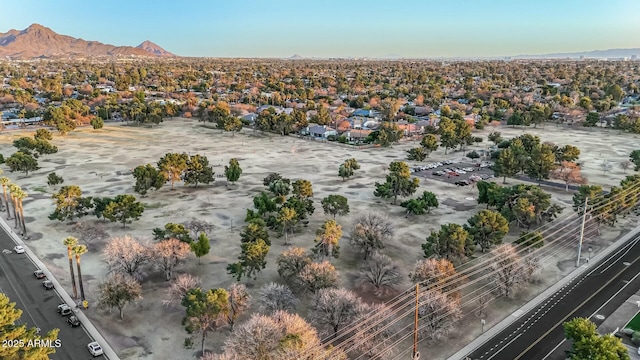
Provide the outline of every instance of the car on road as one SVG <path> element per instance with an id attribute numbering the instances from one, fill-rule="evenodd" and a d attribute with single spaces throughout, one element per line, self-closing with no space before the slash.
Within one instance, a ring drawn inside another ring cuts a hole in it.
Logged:
<path id="1" fill-rule="evenodd" d="M 67 323 L 72 327 L 76 327 L 81 325 L 81 323 L 77 316 L 73 315 L 67 318 Z"/>
<path id="2" fill-rule="evenodd" d="M 59 304 L 57 308 L 57 312 L 61 314 L 63 316 L 67 316 L 71 314 L 72 314 L 72 309 L 66 304 Z"/>
<path id="3" fill-rule="evenodd" d="M 47 290 L 51 290 L 55 288 L 54 287 L 53 283 L 49 280 L 46 280 L 42 282 L 43 287 Z"/>
<path id="4" fill-rule="evenodd" d="M 13 248 L 13 251 L 18 254 L 22 254 L 25 253 L 25 250 L 23 246 L 17 245 Z"/>
<path id="5" fill-rule="evenodd" d="M 467 180 L 460 180 L 455 182 L 455 185 L 462 186 L 466 186 L 470 184 L 471 183 Z"/>
<path id="6" fill-rule="evenodd" d="M 34 271 L 34 276 L 38 279 L 42 279 L 46 278 L 46 276 L 42 270 L 39 269 Z"/>
<path id="7" fill-rule="evenodd" d="M 88 344 L 87 347 L 90 353 L 95 357 L 102 355 L 103 355 L 103 350 L 99 344 L 99 343 L 94 341 Z"/>

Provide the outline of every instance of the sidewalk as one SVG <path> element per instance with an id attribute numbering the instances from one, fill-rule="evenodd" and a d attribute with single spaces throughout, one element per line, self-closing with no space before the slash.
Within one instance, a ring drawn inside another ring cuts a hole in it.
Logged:
<path id="1" fill-rule="evenodd" d="M 640 231 L 640 225 L 630 231 L 625 235 L 603 251 L 592 257 L 590 262 L 583 264 L 566 275 L 563 279 L 541 293 L 532 300 L 524 305 L 497 324 L 485 332 L 473 341 L 457 352 L 448 358 L 448 360 L 460 360 L 465 359 L 465 356 L 484 344 L 490 340 L 523 315 L 536 307 L 546 299 L 559 290 L 576 277 L 580 275 L 589 269 L 601 259 L 606 257 Z M 618 326 L 625 326 L 623 324 Z"/>
<path id="2" fill-rule="evenodd" d="M 81 310 L 75 309 L 75 305 L 76 303 L 55 278 L 48 269 L 32 251 L 29 247 L 13 230 L 10 225 L 7 224 L 4 218 L 0 217 L 0 225 L 11 237 L 17 245 L 21 245 L 25 248 L 26 254 L 35 265 L 44 272 L 48 280 L 52 281 L 55 289 L 65 303 L 69 304 L 72 309 L 74 309 L 74 313 L 80 320 L 84 328 L 91 338 L 98 342 L 104 351 L 104 356 L 111 360 L 119 360 L 118 356 L 108 343 Z"/>
<path id="3" fill-rule="evenodd" d="M 601 334 L 610 334 L 622 330 L 627 323 L 640 311 L 640 291 L 630 297 L 616 310 L 598 326 L 598 332 Z M 630 337 L 626 335 L 622 335 L 622 341 L 629 350 L 629 353 L 632 360 L 640 360 L 640 356 L 638 353 L 638 346 L 633 344 Z"/>

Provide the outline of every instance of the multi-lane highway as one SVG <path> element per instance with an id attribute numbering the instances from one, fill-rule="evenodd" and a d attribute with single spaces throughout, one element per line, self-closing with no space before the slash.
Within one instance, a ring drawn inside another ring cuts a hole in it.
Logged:
<path id="1" fill-rule="evenodd" d="M 54 328 L 60 329 L 58 337 L 60 341 L 60 346 L 56 348 L 56 353 L 49 356 L 52 360 L 71 360 L 92 358 L 87 349 L 87 344 L 93 341 L 85 331 L 82 326 L 73 328 L 66 322 L 67 318 L 60 315 L 57 311 L 57 306 L 63 302 L 55 290 L 45 290 L 41 280 L 36 279 L 33 273 L 37 268 L 30 260 L 26 254 L 17 254 L 12 251 L 15 243 L 1 226 L 0 229 L 0 292 L 5 293 L 16 306 L 23 311 L 21 322 L 30 327 L 40 328 L 43 334 Z M 94 359 L 106 359 L 102 356 Z M 68 304 L 75 308 L 73 304 Z"/>
<path id="2" fill-rule="evenodd" d="M 595 264 L 583 274 L 578 276 L 529 312 L 519 317 L 516 321 L 467 356 L 474 360 L 547 360 L 565 359 L 564 350 L 568 349 L 568 343 L 561 344 L 564 338 L 562 323 L 576 317 L 585 317 L 595 319 L 595 314 L 607 317 L 612 313 L 627 299 L 640 289 L 640 235 L 637 234 L 605 258 Z"/>

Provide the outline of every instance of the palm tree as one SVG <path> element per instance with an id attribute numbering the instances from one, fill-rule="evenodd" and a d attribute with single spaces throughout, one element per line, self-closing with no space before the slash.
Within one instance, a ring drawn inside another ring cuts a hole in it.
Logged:
<path id="1" fill-rule="evenodd" d="M 77 245 L 73 247 L 73 251 L 76 257 L 76 261 L 78 274 L 78 281 L 80 289 L 81 297 L 82 301 L 86 300 L 85 299 L 84 291 L 81 272 L 80 257 L 88 251 L 86 245 L 80 244 L 82 245 Z"/>
<path id="2" fill-rule="evenodd" d="M 4 209 L 3 208 L 3 204 L 1 196 L 0 198 L 0 210 Z M 6 178 L 8 182 L 9 180 L 9 179 L 5 177 L 1 177 L 3 178 L 0 178 L 0 183 L 1 181 L 1 179 Z M 0 168 L 0 174 L 4 173 L 3 172 Z"/>
<path id="3" fill-rule="evenodd" d="M 17 200 L 15 196 L 18 192 L 19 191 L 21 191 L 20 187 L 16 184 L 10 184 L 9 187 L 10 193 L 10 197 L 12 202 L 13 208 L 14 223 L 14 229 L 18 229 L 18 223 L 17 204 Z"/>
<path id="4" fill-rule="evenodd" d="M 77 299 L 77 290 L 74 273 L 73 266 L 73 260 L 72 253 L 73 249 L 78 243 L 78 239 L 74 237 L 68 237 L 63 240 L 63 244 L 67 246 L 68 252 L 68 257 L 70 269 L 71 278 L 73 286 L 73 297 Z"/>
<path id="5" fill-rule="evenodd" d="M 27 235 L 23 207 L 23 200 L 28 197 L 28 194 L 21 189 L 15 194 L 16 200 L 17 198 L 18 209 L 20 216 L 22 228 L 23 236 L 26 237 Z"/>
<path id="6" fill-rule="evenodd" d="M 7 194 L 7 187 L 10 186 L 11 182 L 9 178 L 7 177 L 0 177 L 0 184 L 2 185 L 4 196 L 7 212 L 7 220 L 11 220 L 10 208 L 8 199 Z"/>

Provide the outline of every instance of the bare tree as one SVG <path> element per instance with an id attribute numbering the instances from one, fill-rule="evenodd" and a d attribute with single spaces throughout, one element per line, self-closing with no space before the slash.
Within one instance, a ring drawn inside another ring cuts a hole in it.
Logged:
<path id="1" fill-rule="evenodd" d="M 630 167 L 631 167 L 633 163 L 632 162 L 628 160 L 625 160 L 619 163 L 620 168 L 624 171 L 625 175 L 627 171 Z"/>
<path id="2" fill-rule="evenodd" d="M 120 272 L 128 275 L 140 281 L 146 275 L 145 268 L 151 257 L 150 249 L 144 244 L 137 239 L 127 235 L 123 237 L 114 237 L 109 241 L 103 250 L 103 256 L 110 270 Z"/>
<path id="3" fill-rule="evenodd" d="M 480 294 L 477 296 L 475 301 L 478 306 L 476 309 L 476 313 L 478 317 L 483 318 L 485 317 L 486 313 L 485 314 L 486 306 L 495 299 L 495 297 L 491 292 L 490 290 Z"/>
<path id="4" fill-rule="evenodd" d="M 394 233 L 393 225 L 384 217 L 376 213 L 368 213 L 358 217 L 355 221 L 351 232 L 350 243 L 357 251 L 363 253 L 365 261 L 376 250 L 384 248 L 387 241 L 390 240 Z"/>
<path id="5" fill-rule="evenodd" d="M 189 230 L 192 235 L 191 237 L 196 240 L 200 233 L 204 233 L 208 236 L 213 229 L 213 225 L 203 220 L 193 219 L 183 224 L 185 228 Z"/>
<path id="6" fill-rule="evenodd" d="M 98 285 L 98 292 L 97 296 L 98 300 L 98 306 L 105 309 L 118 308 L 120 319 L 123 319 L 124 313 L 123 314 L 124 308 L 130 302 L 142 299 L 141 295 L 142 291 L 140 283 L 132 277 L 121 273 L 112 273 L 107 279 L 107 280 Z"/>
<path id="7" fill-rule="evenodd" d="M 231 331 L 235 330 L 234 329 L 235 322 L 240 315 L 246 311 L 249 307 L 251 297 L 247 290 L 246 285 L 238 283 L 233 283 L 227 291 L 229 298 L 228 300 L 229 310 L 226 315 L 227 317 L 227 322 L 230 326 Z"/>
<path id="8" fill-rule="evenodd" d="M 318 291 L 315 297 L 311 318 L 312 317 L 314 323 L 328 328 L 327 333 L 334 337 L 342 327 L 352 323 L 358 318 L 365 308 L 361 299 L 350 290 L 342 288 L 326 288 Z"/>
<path id="9" fill-rule="evenodd" d="M 193 276 L 189 274 L 180 274 L 172 281 L 169 287 L 166 291 L 167 299 L 163 300 L 163 303 L 167 306 L 178 303 L 179 304 L 187 293 L 191 290 L 201 286 L 201 281 L 199 277 Z"/>
<path id="10" fill-rule="evenodd" d="M 439 259 L 429 258 L 417 261 L 412 272 L 409 275 L 410 280 L 414 283 L 418 283 L 430 289 L 435 289 L 444 292 L 448 292 L 457 287 L 465 280 L 463 276 L 458 274 L 452 262 L 446 259 Z"/>
<path id="11" fill-rule="evenodd" d="M 155 266 L 164 272 L 167 281 L 172 279 L 173 272 L 178 265 L 191 253 L 191 249 L 188 243 L 179 240 L 174 238 L 170 238 L 156 243 L 153 247 L 153 261 Z"/>
<path id="12" fill-rule="evenodd" d="M 395 319 L 387 305 L 380 303 L 376 303 L 371 305 L 365 304 L 363 309 L 354 323 L 363 324 L 363 326 L 358 326 L 353 334 L 354 354 L 358 355 L 365 354 L 372 358 L 388 358 L 392 355 L 393 347 L 389 346 L 391 341 L 395 333 L 394 326 L 390 323 Z"/>
<path id="13" fill-rule="evenodd" d="M 379 296 L 392 289 L 401 283 L 401 276 L 397 265 L 386 255 L 375 252 L 360 268 L 357 280 L 357 284 L 362 287 L 371 286 L 375 289 L 375 293 Z"/>
<path id="14" fill-rule="evenodd" d="M 312 262 L 303 268 L 298 277 L 301 284 L 304 289 L 315 294 L 319 290 L 325 288 L 335 287 L 337 282 L 338 274 L 334 266 L 327 261 L 321 262 Z"/>
<path id="15" fill-rule="evenodd" d="M 497 288 L 500 296 L 511 297 L 528 281 L 529 277 L 526 264 L 517 252 L 515 247 L 510 244 L 502 244 L 491 251 L 492 259 L 491 257 L 490 268 L 493 274 L 492 279 Z"/>
<path id="16" fill-rule="evenodd" d="M 78 222 L 73 226 L 73 230 L 78 236 L 79 240 L 84 243 L 89 244 L 95 241 L 100 241 L 110 236 L 105 230 L 103 225 L 98 223 L 92 224 L 85 222 Z"/>
<path id="17" fill-rule="evenodd" d="M 272 282 L 265 285 L 260 289 L 260 293 L 258 301 L 260 311 L 269 314 L 282 310 L 287 311 L 295 309 L 299 301 L 287 285 Z"/>
<path id="18" fill-rule="evenodd" d="M 286 282 L 292 286 L 300 286 L 298 276 L 304 267 L 311 263 L 312 261 L 310 256 L 305 249 L 298 247 L 291 247 L 278 256 L 277 261 L 278 273 Z"/>
<path id="19" fill-rule="evenodd" d="M 418 310 L 422 335 L 430 339 L 440 339 L 448 334 L 454 327 L 457 320 L 461 318 L 462 314 L 460 307 L 460 302 L 449 297 L 437 290 L 428 290 L 420 294 L 419 301 L 420 305 Z"/>

